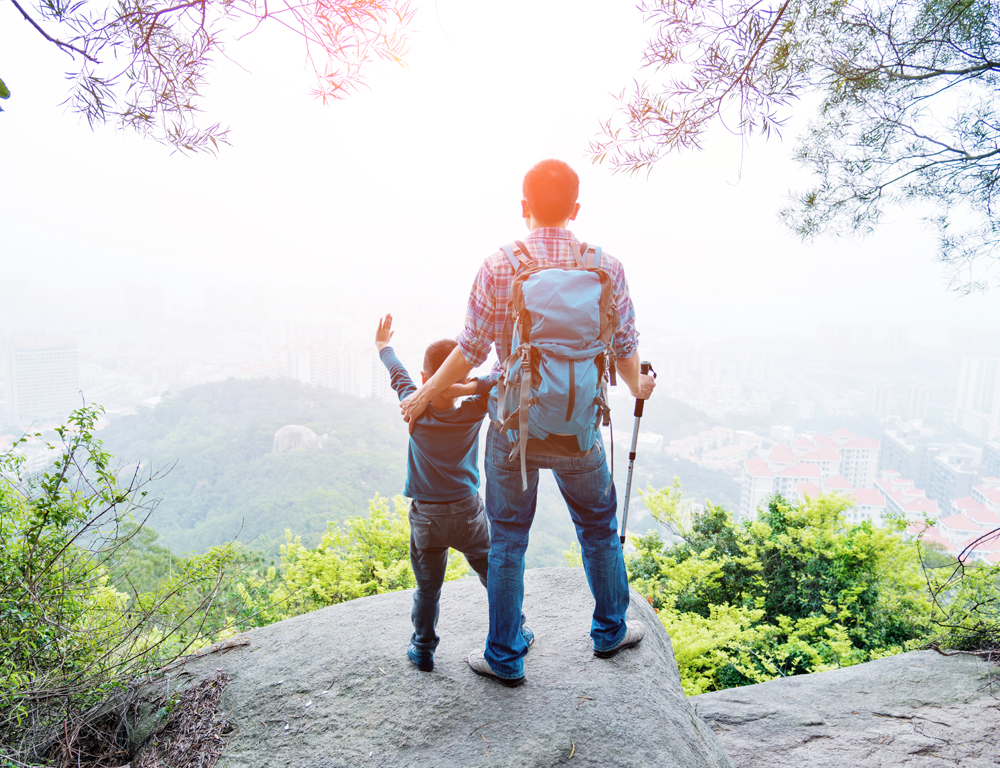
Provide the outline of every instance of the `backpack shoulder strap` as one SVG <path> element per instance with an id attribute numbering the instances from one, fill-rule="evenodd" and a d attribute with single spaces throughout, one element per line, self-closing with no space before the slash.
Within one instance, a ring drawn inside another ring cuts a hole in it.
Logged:
<path id="1" fill-rule="evenodd" d="M 501 246 L 501 250 L 509 261 L 516 277 L 522 266 L 527 269 L 534 269 L 536 265 L 526 245 L 519 240 L 515 240 L 513 244 Z M 502 363 L 511 353 L 511 338 L 513 330 L 513 320 L 511 316 L 510 299 L 505 310 L 505 316 L 502 328 L 501 343 L 497 353 Z"/>
<path id="2" fill-rule="evenodd" d="M 601 264 L 602 250 L 601 246 L 590 246 L 585 242 L 580 243 L 580 254 L 577 258 L 578 266 L 582 268 L 600 268 Z"/>
<path id="3" fill-rule="evenodd" d="M 514 249 L 509 245 L 503 245 L 500 249 L 507 258 L 515 272 L 517 271 L 521 263 L 520 261 L 514 253 Z"/>
<path id="4" fill-rule="evenodd" d="M 515 240 L 514 243 L 518 250 L 513 253 L 521 255 L 521 262 L 530 269 L 534 269 L 537 265 L 526 245 L 521 240 Z"/>

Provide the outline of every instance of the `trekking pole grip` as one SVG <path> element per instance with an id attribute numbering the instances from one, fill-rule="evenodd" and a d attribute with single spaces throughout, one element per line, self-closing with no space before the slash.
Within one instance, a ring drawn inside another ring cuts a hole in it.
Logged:
<path id="1" fill-rule="evenodd" d="M 655 369 L 653 370 L 651 362 L 647 361 L 641 361 L 640 368 L 640 373 L 643 375 L 649 375 L 651 371 L 654 378 L 656 377 Z M 645 400 L 636 398 L 634 413 L 635 418 L 640 418 L 643 414 L 643 409 Z"/>

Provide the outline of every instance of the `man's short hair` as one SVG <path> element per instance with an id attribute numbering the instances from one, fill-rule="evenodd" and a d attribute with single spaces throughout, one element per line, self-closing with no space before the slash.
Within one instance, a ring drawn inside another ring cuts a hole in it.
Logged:
<path id="1" fill-rule="evenodd" d="M 429 376 L 433 375 L 457 345 L 456 341 L 452 339 L 444 339 L 434 342 L 429 345 L 426 350 L 423 363 L 423 372 Z"/>
<path id="2" fill-rule="evenodd" d="M 572 215 L 579 193 L 579 177 L 568 164 L 560 160 L 548 159 L 538 163 L 528 171 L 523 180 L 522 194 L 535 218 L 540 224 L 549 225 L 561 223 Z"/>

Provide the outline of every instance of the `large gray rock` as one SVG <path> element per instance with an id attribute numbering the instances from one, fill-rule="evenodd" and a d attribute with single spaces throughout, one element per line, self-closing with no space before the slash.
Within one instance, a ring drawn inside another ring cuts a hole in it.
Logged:
<path id="1" fill-rule="evenodd" d="M 918 651 L 834 671 L 775 680 L 762 684 L 704 694 L 689 699 L 700 716 L 713 727 L 737 768 L 939 768 L 959 766 L 966 768 L 995 768 L 1000 762 L 1000 688 L 985 662 L 970 656 L 943 656 L 933 651 Z"/>
<path id="2" fill-rule="evenodd" d="M 661 768 L 732 768 L 715 735 L 694 713 L 682 691 L 669 638 L 648 604 L 633 591 L 629 617 L 646 624 L 645 642 L 608 661 L 594 658 L 588 634 L 593 603 L 582 569 L 535 569 L 526 573 L 525 611 L 537 639 L 526 659 L 526 683 L 512 690 L 474 674 L 465 662 L 469 652 L 484 644 L 488 622 L 486 592 L 475 578 L 448 583 L 443 590 L 435 671 L 420 673 L 404 656 L 410 634 L 411 591 L 375 596 L 337 605 L 247 633 L 250 643 L 224 653 L 211 653 L 175 668 L 156 687 L 160 693 L 188 686 L 221 668 L 231 677 L 220 704 L 237 730 L 228 735 L 221 764 L 237 768 L 292 767 L 303 768 L 432 766 L 436 768 L 499 766 L 551 768 L 556 765 Z"/>
<path id="3" fill-rule="evenodd" d="M 294 450 L 301 450 L 322 447 L 323 437 L 317 436 L 314 431 L 307 427 L 299 425 L 286 425 L 277 430 L 273 439 L 272 451 L 276 453 Z"/>

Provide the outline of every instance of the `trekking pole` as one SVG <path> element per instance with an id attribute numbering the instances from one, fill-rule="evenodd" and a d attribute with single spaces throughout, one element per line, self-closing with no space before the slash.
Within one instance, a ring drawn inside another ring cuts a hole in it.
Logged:
<path id="1" fill-rule="evenodd" d="M 626 538 L 626 531 L 633 467 L 636 454 L 637 439 L 640 420 L 643 412 L 644 400 L 636 397 L 634 413 L 635 418 L 629 460 L 626 493 L 620 537 L 620 541 L 623 546 Z M 650 362 L 642 360 L 640 368 L 641 374 L 652 374 L 653 378 L 657 378 Z"/>

